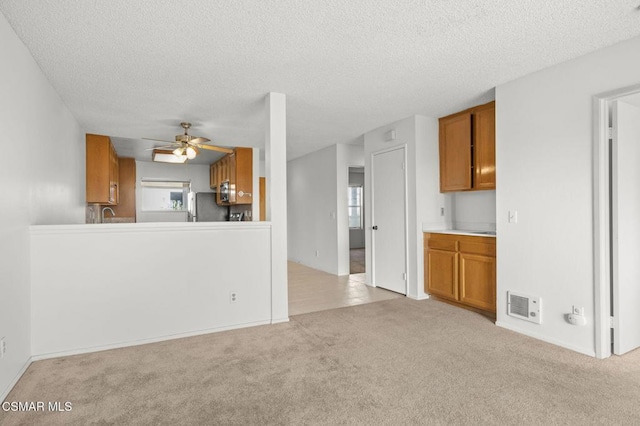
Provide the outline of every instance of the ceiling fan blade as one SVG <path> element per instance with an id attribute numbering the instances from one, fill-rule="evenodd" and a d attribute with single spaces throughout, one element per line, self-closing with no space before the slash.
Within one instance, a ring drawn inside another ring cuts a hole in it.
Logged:
<path id="1" fill-rule="evenodd" d="M 193 144 L 200 144 L 208 142 L 211 140 L 203 137 L 193 137 L 189 142 Z"/>
<path id="2" fill-rule="evenodd" d="M 165 149 L 174 149 L 176 148 L 176 144 L 172 145 L 170 145 L 164 146 L 154 147 L 146 149 L 144 150 L 146 151 L 160 149 L 160 150 Z"/>
<path id="3" fill-rule="evenodd" d="M 231 153 L 234 151 L 233 150 L 226 148 L 211 145 L 195 144 L 198 148 L 202 148 L 203 149 L 216 151 L 226 153 Z"/>
<path id="4" fill-rule="evenodd" d="M 145 140 L 157 141 L 167 143 L 175 143 L 177 142 L 171 141 L 158 139 L 150 138 L 141 138 Z"/>

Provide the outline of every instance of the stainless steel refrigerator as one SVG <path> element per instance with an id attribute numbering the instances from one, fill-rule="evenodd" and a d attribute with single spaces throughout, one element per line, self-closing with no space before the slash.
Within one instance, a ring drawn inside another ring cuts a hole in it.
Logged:
<path id="1" fill-rule="evenodd" d="M 229 212 L 228 206 L 218 206 L 216 203 L 216 194 L 212 192 L 199 192 L 197 193 L 191 193 L 189 198 L 190 204 L 189 212 L 191 221 L 201 222 L 220 221 L 227 221 Z"/>

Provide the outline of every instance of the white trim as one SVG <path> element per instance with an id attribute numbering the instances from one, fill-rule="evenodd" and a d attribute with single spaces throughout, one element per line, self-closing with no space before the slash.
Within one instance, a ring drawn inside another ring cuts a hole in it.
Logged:
<path id="1" fill-rule="evenodd" d="M 66 356 L 97 352 L 114 349 L 136 346 L 165 341 L 208 334 L 225 331 L 256 326 L 272 324 L 270 320 L 259 321 L 246 323 L 195 331 L 162 336 L 148 339 L 143 339 L 113 344 L 96 346 L 92 347 L 56 352 L 34 355 L 31 358 L 32 361 L 36 361 Z"/>
<path id="2" fill-rule="evenodd" d="M 289 322 L 290 321 L 289 317 L 285 317 L 287 318 L 283 318 L 273 319 L 271 320 L 271 324 L 276 324 Z"/>
<path id="3" fill-rule="evenodd" d="M 208 230 L 227 230 L 250 229 L 267 229 L 271 228 L 271 222 L 229 221 L 223 222 L 160 222 L 138 223 L 124 223 L 90 224 L 52 225 L 33 225 L 29 227 L 30 231 L 32 235 L 41 235 L 62 233 L 66 235 L 70 233 L 86 234 L 97 233 L 118 233 L 172 231 L 179 232 L 200 232 Z"/>
<path id="4" fill-rule="evenodd" d="M 518 333 L 539 340 L 558 346 L 586 355 L 593 357 L 595 356 L 595 352 L 592 350 L 588 350 L 584 348 L 572 345 L 567 345 L 565 341 L 558 340 L 553 338 L 549 338 L 547 335 L 543 335 L 516 327 L 508 323 L 497 321 L 495 325 Z"/>
<path id="5" fill-rule="evenodd" d="M 610 293 L 611 289 L 610 274 L 610 245 L 611 238 L 609 226 L 610 222 L 609 200 L 610 196 L 609 186 L 608 131 L 609 126 L 608 113 L 610 102 L 618 98 L 640 92 L 640 85 L 634 85 L 594 96 L 592 101 L 593 117 L 593 222 L 594 297 L 595 327 L 595 357 L 601 359 L 611 356 L 610 308 L 611 300 Z"/>
<path id="6" fill-rule="evenodd" d="M 33 357 L 30 357 L 19 371 L 14 378 L 0 395 L 0 402 L 4 402 L 8 395 L 26 371 L 33 361 Z"/>
<path id="7" fill-rule="evenodd" d="M 425 293 L 422 294 L 417 296 L 411 295 L 407 295 L 407 297 L 411 299 L 420 301 L 421 300 L 426 300 L 430 299 L 430 295 Z"/>

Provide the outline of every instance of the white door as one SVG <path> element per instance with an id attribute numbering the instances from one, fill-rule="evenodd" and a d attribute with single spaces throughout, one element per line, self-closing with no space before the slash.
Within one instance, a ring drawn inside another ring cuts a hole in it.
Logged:
<path id="1" fill-rule="evenodd" d="M 611 188 L 612 248 L 612 274 L 614 327 L 613 340 L 613 352 L 619 356 L 640 346 L 640 108 L 620 101 L 613 101 L 612 106 L 613 134 L 611 150 L 612 159 L 611 168 L 612 184 Z"/>
<path id="2" fill-rule="evenodd" d="M 372 281 L 375 286 L 387 289 L 402 294 L 406 294 L 406 193 L 405 148 L 401 147 L 396 149 L 372 154 L 372 255 Z"/>

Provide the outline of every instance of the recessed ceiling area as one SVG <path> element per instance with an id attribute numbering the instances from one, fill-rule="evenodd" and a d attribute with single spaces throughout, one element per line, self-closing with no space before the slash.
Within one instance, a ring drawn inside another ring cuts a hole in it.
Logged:
<path id="1" fill-rule="evenodd" d="M 206 137 L 221 146 L 264 146 L 264 96 L 271 91 L 287 95 L 287 155 L 289 160 L 336 143 L 361 143 L 362 133 L 414 114 L 438 117 L 493 99 L 495 86 L 640 34 L 640 15 L 636 0 L 607 0 L 547 2 L 533 1 L 475 0 L 455 2 L 438 0 L 374 1 L 366 0 L 334 1 L 284 0 L 273 2 L 238 0 L 232 2 L 141 0 L 80 1 L 72 0 L 40 1 L 0 0 L 0 9 L 85 131 L 113 136 L 119 155 L 136 157 L 152 146 L 140 138 L 170 139 L 180 132 L 179 122 L 191 121 L 194 135 Z"/>

